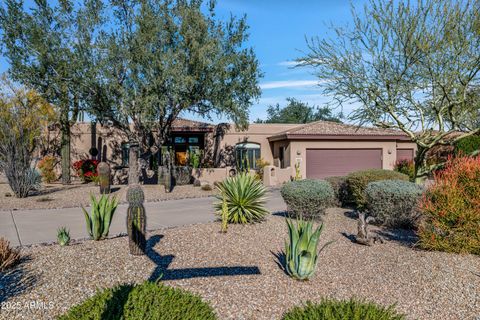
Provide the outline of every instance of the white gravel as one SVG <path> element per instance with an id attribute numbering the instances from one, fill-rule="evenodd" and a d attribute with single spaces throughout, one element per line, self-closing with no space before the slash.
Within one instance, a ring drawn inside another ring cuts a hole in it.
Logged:
<path id="1" fill-rule="evenodd" d="M 214 307 L 220 319 L 279 319 L 286 310 L 308 300 L 317 301 L 324 297 L 346 299 L 354 296 L 385 305 L 395 304 L 398 311 L 407 314 L 408 319 L 475 319 L 480 316 L 480 277 L 473 272 L 480 272 L 480 257 L 471 255 L 460 255 L 416 250 L 399 240 L 400 235 L 404 241 L 411 235 L 407 232 L 391 233 L 386 243 L 368 247 L 352 243 L 347 237 L 356 232 L 356 221 L 344 215 L 345 209 L 330 209 L 325 221 L 326 227 L 320 241 L 337 240 L 321 253 L 316 274 L 310 281 L 300 282 L 291 279 L 277 266 L 274 254 L 282 250 L 287 233 L 284 217 L 272 216 L 264 223 L 246 226 L 230 226 L 227 234 L 219 233 L 220 223 L 214 223 L 159 230 L 150 234 L 150 244 L 155 244 L 148 257 L 133 257 L 128 254 L 127 238 L 123 237 L 99 242 L 88 241 L 63 248 L 56 245 L 26 248 L 23 253 L 30 256 L 30 260 L 25 262 L 14 271 L 23 274 L 23 280 L 15 281 L 7 274 L 0 282 L 0 291 L 3 302 L 0 319 L 50 319 L 64 312 L 73 305 L 94 294 L 96 289 L 127 282 L 139 282 L 162 273 L 166 284 L 187 289 L 200 295 Z M 228 267 L 249 267 L 242 269 L 228 269 Z M 38 303 L 31 308 L 25 307 L 33 302 Z M 252 274 L 238 275 L 239 270 Z"/>

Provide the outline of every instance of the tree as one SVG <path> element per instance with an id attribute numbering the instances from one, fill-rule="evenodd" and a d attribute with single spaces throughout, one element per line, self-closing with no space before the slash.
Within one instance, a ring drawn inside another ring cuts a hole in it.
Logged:
<path id="1" fill-rule="evenodd" d="M 136 160 L 137 150 L 131 146 L 139 145 L 143 154 L 157 153 L 170 135 L 172 124 L 180 115 L 188 113 L 210 118 L 213 114 L 224 115 L 241 127 L 248 125 L 248 110 L 252 103 L 260 94 L 258 79 L 261 75 L 256 57 L 252 49 L 244 45 L 248 37 L 246 19 L 232 17 L 226 22 L 216 20 L 214 2 L 208 2 L 204 14 L 201 0 L 154 1 L 138 0 L 118 0 L 111 3 L 111 13 L 103 17 L 105 25 L 112 26 L 112 31 L 103 34 L 97 43 L 98 65 L 96 76 L 99 94 L 94 96 L 99 106 L 95 112 L 100 121 L 110 121 L 127 134 L 131 142 L 129 183 L 138 181 Z M 154 143 L 149 139 L 155 133 Z"/>
<path id="2" fill-rule="evenodd" d="M 16 197 L 22 198 L 27 197 L 30 191 L 39 187 L 40 180 L 40 176 L 32 166 L 33 155 L 38 142 L 41 137 L 41 132 L 48 123 L 55 120 L 55 114 L 52 106 L 35 92 L 15 85 L 2 75 L 0 83 L 0 171 L 6 175 L 9 185 Z"/>
<path id="3" fill-rule="evenodd" d="M 328 121 L 341 122 L 342 114 L 333 114 L 333 111 L 328 106 L 320 107 L 311 106 L 294 98 L 287 98 L 287 105 L 282 108 L 277 102 L 276 106 L 269 106 L 267 110 L 268 116 L 266 120 L 257 119 L 255 123 L 307 123 L 321 120 Z"/>
<path id="4" fill-rule="evenodd" d="M 469 93 L 479 87 L 480 55 L 480 4 L 478 0 L 453 1 L 445 0 L 419 0 L 414 3 L 376 0 L 371 0 L 361 15 L 352 9 L 354 23 L 352 28 L 338 27 L 334 29 L 336 38 L 332 39 L 314 38 L 308 41 L 309 53 L 297 61 L 300 65 L 313 66 L 325 92 L 341 105 L 345 103 L 358 103 L 359 107 L 351 114 L 351 119 L 363 123 L 370 123 L 383 128 L 399 129 L 408 135 L 417 145 L 418 149 L 415 160 L 415 173 L 417 182 L 422 181 L 433 168 L 427 165 L 425 155 L 433 146 L 450 144 L 466 136 L 478 133 L 480 128 L 468 120 L 470 114 Z M 461 132 L 453 139 L 448 139 L 452 132 Z"/>
<path id="5" fill-rule="evenodd" d="M 93 61 L 90 56 L 91 52 L 90 48 L 96 28 L 100 22 L 97 14 L 101 13 L 102 5 L 101 0 L 84 0 L 83 5 L 75 4 L 69 0 L 58 1 L 56 5 L 51 6 L 48 1 L 36 0 L 31 9 L 25 9 L 23 0 L 6 0 L 4 5 L 0 6 L 0 31 L 3 53 L 10 63 L 9 73 L 12 79 L 34 90 L 55 107 L 59 116 L 58 121 L 61 133 L 62 180 L 64 184 L 70 183 L 70 129 L 80 114 L 88 109 L 84 99 L 86 95 L 92 94 L 93 89 L 88 87 L 89 78 L 85 72 Z"/>

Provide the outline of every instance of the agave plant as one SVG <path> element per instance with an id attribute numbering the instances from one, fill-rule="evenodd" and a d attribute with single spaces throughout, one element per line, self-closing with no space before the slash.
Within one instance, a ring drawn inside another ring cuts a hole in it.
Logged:
<path id="1" fill-rule="evenodd" d="M 223 200 L 225 198 L 228 210 L 228 223 L 239 223 L 243 224 L 261 221 L 268 214 L 268 210 L 264 207 L 266 190 L 265 186 L 253 176 L 243 172 L 235 176 L 227 178 L 222 182 L 217 185 L 217 187 L 220 193 L 217 197 L 220 201 L 215 204 L 216 213 L 221 217 L 222 214 Z"/>
<path id="2" fill-rule="evenodd" d="M 57 240 L 60 246 L 65 246 L 69 244 L 70 242 L 70 236 L 69 231 L 66 227 L 62 227 L 57 230 Z"/>
<path id="3" fill-rule="evenodd" d="M 94 240 L 98 240 L 106 238 L 108 234 L 112 218 L 118 205 L 116 197 L 109 198 L 111 196 L 101 195 L 98 201 L 93 194 L 90 195 L 91 201 L 91 212 L 90 214 L 82 207 L 86 220 L 87 230 L 90 236 Z"/>
<path id="4" fill-rule="evenodd" d="M 307 280 L 314 274 L 317 263 L 318 255 L 326 246 L 333 242 L 326 243 L 318 252 L 318 242 L 323 229 L 323 224 L 320 224 L 314 232 L 313 229 L 313 222 L 311 221 L 298 220 L 296 224 L 290 219 L 286 219 L 289 233 L 289 241 L 285 241 L 285 248 L 286 262 L 285 271 L 292 277 L 299 280 Z"/>

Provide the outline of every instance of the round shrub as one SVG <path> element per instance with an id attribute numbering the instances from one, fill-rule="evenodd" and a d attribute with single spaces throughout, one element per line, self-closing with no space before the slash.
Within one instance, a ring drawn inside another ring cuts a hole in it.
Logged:
<path id="1" fill-rule="evenodd" d="M 180 289 L 175 289 L 164 285 L 151 282 L 147 282 L 137 285 L 123 285 L 107 289 L 98 293 L 80 304 L 72 308 L 64 315 L 57 318 L 60 320 L 76 320 L 99 319 L 106 320 L 123 319 L 127 320 L 148 319 L 168 320 L 173 319 L 216 319 L 213 309 L 199 297 Z"/>
<path id="2" fill-rule="evenodd" d="M 411 182 L 415 182 L 415 165 L 413 160 L 411 160 L 404 159 L 396 162 L 394 166 L 394 171 L 402 173 L 408 175 Z"/>
<path id="3" fill-rule="evenodd" d="M 334 197 L 334 192 L 330 183 L 324 180 L 310 180 L 306 180 L 292 181 L 284 184 L 281 190 L 281 194 L 287 206 L 289 213 L 290 214 L 295 217 L 302 217 L 305 219 L 318 219 L 325 214 L 325 209 L 332 204 Z"/>
<path id="4" fill-rule="evenodd" d="M 329 177 L 325 178 L 326 181 L 330 183 L 334 192 L 334 198 L 333 205 L 337 206 L 341 206 L 349 203 L 348 194 L 346 176 L 331 176 L 333 177 Z"/>
<path id="5" fill-rule="evenodd" d="M 405 316 L 395 312 L 394 306 L 384 307 L 376 305 L 376 304 L 359 301 L 353 299 L 345 301 L 329 300 L 325 299 L 316 305 L 308 301 L 304 307 L 295 307 L 283 315 L 283 320 L 308 320 L 312 319 L 333 320 L 398 320 L 405 319 Z"/>
<path id="6" fill-rule="evenodd" d="M 455 155 L 459 156 L 466 155 L 470 155 L 476 151 L 478 152 L 480 149 L 480 135 L 471 135 L 473 136 L 468 136 L 461 139 L 456 142 L 454 147 L 454 151 Z"/>
<path id="7" fill-rule="evenodd" d="M 365 190 L 367 186 L 370 182 L 386 180 L 400 180 L 407 181 L 410 179 L 407 175 L 397 172 L 389 170 L 377 169 L 370 169 L 368 170 L 359 171 L 351 173 L 347 177 L 347 182 L 348 194 L 351 198 L 353 202 L 357 207 L 357 209 L 362 210 L 366 209 L 367 198 L 366 200 Z"/>
<path id="8" fill-rule="evenodd" d="M 421 204 L 424 217 L 418 231 L 420 239 L 420 246 L 425 249 L 459 253 L 468 253 L 480 255 L 480 203 L 479 199 L 480 191 L 480 157 L 463 157 L 451 159 L 446 165 L 445 169 L 435 175 L 435 182 L 426 192 Z"/>
<path id="9" fill-rule="evenodd" d="M 384 225 L 390 227 L 410 228 L 415 227 L 420 216 L 420 212 L 418 206 L 423 192 L 423 188 L 415 183 L 399 180 L 383 180 L 369 183 L 365 191 L 367 198 L 367 208 L 371 216 L 374 216 L 376 222 Z"/>

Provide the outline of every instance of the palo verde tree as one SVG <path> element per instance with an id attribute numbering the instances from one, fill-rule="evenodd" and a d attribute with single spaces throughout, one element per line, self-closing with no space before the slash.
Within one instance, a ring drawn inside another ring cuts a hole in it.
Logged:
<path id="1" fill-rule="evenodd" d="M 371 0 L 360 14 L 353 9 L 353 27 L 334 27 L 335 38 L 329 39 L 314 38 L 308 41 L 309 52 L 298 60 L 299 65 L 313 66 L 326 94 L 330 95 L 340 104 L 353 102 L 359 105 L 351 115 L 352 119 L 361 123 L 370 123 L 379 127 L 403 130 L 417 145 L 418 151 L 415 160 L 415 173 L 418 182 L 425 178 L 432 168 L 426 164 L 426 152 L 434 146 L 449 144 L 466 136 L 478 133 L 480 128 L 470 120 L 472 112 L 470 93 L 479 87 L 480 55 L 480 0 L 453 1 L 443 0 L 393 1 Z M 461 132 L 450 140 L 452 132 Z"/>
<path id="2" fill-rule="evenodd" d="M 97 100 L 103 102 L 97 111 L 100 121 L 110 121 L 125 132 L 131 141 L 129 183 L 138 181 L 136 157 L 137 149 L 131 146 L 139 145 L 142 153 L 156 153 L 170 135 L 172 124 L 179 116 L 187 113 L 209 118 L 214 114 L 225 116 L 243 128 L 248 124 L 249 107 L 260 94 L 258 79 L 261 75 L 256 57 L 252 49 L 245 46 L 248 36 L 246 18 L 231 17 L 228 21 L 220 21 L 215 17 L 215 2 L 204 3 L 200 0 L 166 0 L 160 1 L 138 0 L 117 0 L 111 2 L 111 14 L 104 15 L 105 25 L 112 26 L 112 31 L 103 34 L 97 44 L 99 66 L 96 78 L 102 93 Z M 155 135 L 154 146 L 150 145 L 148 137 L 153 131 Z"/>
<path id="3" fill-rule="evenodd" d="M 287 105 L 281 108 L 278 103 L 274 106 L 270 105 L 267 109 L 267 119 L 265 120 L 258 119 L 256 123 L 307 123 L 321 120 L 326 121 L 341 122 L 342 114 L 334 114 L 332 109 L 328 106 L 320 107 L 311 106 L 307 103 L 298 100 L 294 98 L 287 98 Z"/>
<path id="4" fill-rule="evenodd" d="M 62 183 L 70 183 L 70 130 L 80 114 L 88 109 L 84 97 L 93 94 L 88 82 L 89 78 L 85 73 L 89 65 L 94 63 L 91 56 L 91 46 L 96 27 L 100 23 L 99 14 L 102 8 L 101 0 L 85 0 L 81 3 L 68 0 L 53 2 L 42 0 L 36 0 L 27 8 L 22 0 L 5 0 L 4 4 L 0 6 L 0 36 L 2 47 L 2 52 L 10 64 L 9 74 L 12 79 L 36 91 L 47 101 L 54 106 L 57 111 L 61 134 Z"/>

